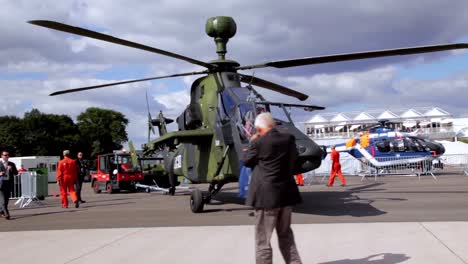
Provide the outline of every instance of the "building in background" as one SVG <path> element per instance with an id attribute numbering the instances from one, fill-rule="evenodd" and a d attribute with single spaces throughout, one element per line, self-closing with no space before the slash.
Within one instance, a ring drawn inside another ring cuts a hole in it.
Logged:
<path id="1" fill-rule="evenodd" d="M 320 113 L 313 116 L 310 120 L 305 123 L 305 133 L 319 144 L 334 144 L 356 136 L 365 131 L 369 127 L 377 124 L 379 120 L 389 120 L 388 126 L 403 132 L 411 133 L 418 136 L 434 140 L 453 140 L 459 131 L 468 126 L 468 118 L 455 118 L 448 112 L 438 107 L 414 107 L 409 109 L 375 110 L 371 110 L 359 112 L 329 113 Z"/>
<path id="2" fill-rule="evenodd" d="M 18 169 L 24 169 L 28 171 L 32 171 L 33 170 L 43 174 L 47 173 L 48 182 L 56 182 L 56 175 L 57 165 L 60 158 L 59 156 L 26 156 L 24 157 L 11 157 L 9 160 L 15 163 Z"/>

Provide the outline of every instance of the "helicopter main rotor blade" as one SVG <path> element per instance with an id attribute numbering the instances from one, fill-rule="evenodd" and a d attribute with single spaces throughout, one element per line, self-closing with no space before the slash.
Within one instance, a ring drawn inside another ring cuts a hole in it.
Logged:
<path id="1" fill-rule="evenodd" d="M 258 68 L 268 67 L 283 68 L 301 66 L 313 64 L 318 64 L 334 62 L 364 59 L 382 57 L 405 55 L 424 53 L 428 53 L 456 49 L 464 49 L 468 48 L 468 43 L 457 43 L 453 44 L 448 44 L 427 46 L 411 47 L 395 49 L 381 50 L 352 53 L 338 54 L 322 56 L 276 61 L 253 65 L 244 66 L 240 66 L 235 69 L 240 70 L 244 70 Z"/>
<path id="2" fill-rule="evenodd" d="M 132 83 L 144 81 L 154 80 L 159 79 L 175 77 L 184 76 L 194 75 L 205 74 L 209 72 L 207 71 L 203 71 L 199 72 L 195 72 L 176 74 L 163 76 L 147 78 L 142 79 L 130 80 L 118 82 L 104 84 L 85 87 L 71 89 L 63 90 L 51 93 L 49 96 L 53 96 L 63 94 L 77 92 L 99 88 L 100 88 L 117 85 Z"/>
<path id="3" fill-rule="evenodd" d="M 242 82 L 251 84 L 264 88 L 284 94 L 290 96 L 295 97 L 302 101 L 306 100 L 308 97 L 308 95 L 302 93 L 283 86 L 269 81 L 252 76 L 249 75 L 239 74 L 241 83 Z"/>
<path id="4" fill-rule="evenodd" d="M 213 69 L 217 66 L 207 63 L 191 58 L 178 54 L 155 48 L 137 43 L 115 37 L 101 33 L 78 27 L 76 27 L 61 23 L 53 21 L 43 20 L 35 20 L 31 21 L 28 21 L 28 23 L 39 26 L 83 36 L 113 43 L 130 47 L 147 51 L 171 57 L 186 61 L 209 69 Z"/>

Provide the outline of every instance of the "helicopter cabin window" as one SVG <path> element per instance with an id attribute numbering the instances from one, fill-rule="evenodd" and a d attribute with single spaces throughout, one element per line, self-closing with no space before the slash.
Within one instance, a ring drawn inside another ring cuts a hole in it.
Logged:
<path id="1" fill-rule="evenodd" d="M 376 146 L 378 150 L 378 151 L 383 152 L 390 152 L 391 148 L 390 147 L 390 142 L 386 140 L 381 140 L 376 142 Z"/>
<path id="2" fill-rule="evenodd" d="M 290 123 L 290 120 L 284 108 L 284 107 L 276 105 L 269 105 L 270 112 L 272 115 L 277 124 L 280 125 L 283 123 Z"/>
<path id="3" fill-rule="evenodd" d="M 390 150 L 394 152 L 403 152 L 405 151 L 405 147 L 404 140 L 402 139 L 396 139 L 392 141 L 390 141 L 389 146 L 390 146 Z"/>
<path id="4" fill-rule="evenodd" d="M 244 143 L 248 142 L 249 138 L 255 133 L 254 123 L 255 119 L 254 106 L 252 103 L 243 103 L 239 104 L 239 118 L 237 118 L 236 123 L 239 129 L 240 137 L 242 142 Z"/>
<path id="5" fill-rule="evenodd" d="M 423 147 L 421 145 L 418 141 L 413 138 L 407 138 L 406 140 L 405 138 L 405 143 L 406 149 L 407 151 L 412 152 L 424 151 Z"/>
<path id="6" fill-rule="evenodd" d="M 231 116 L 236 106 L 236 103 L 233 97 L 225 90 L 222 92 L 221 93 L 221 97 L 223 109 L 226 115 Z"/>
<path id="7" fill-rule="evenodd" d="M 236 96 L 239 100 L 243 101 L 247 100 L 250 94 L 250 90 L 246 87 L 234 87 L 236 88 L 231 88 L 231 89 Z"/>

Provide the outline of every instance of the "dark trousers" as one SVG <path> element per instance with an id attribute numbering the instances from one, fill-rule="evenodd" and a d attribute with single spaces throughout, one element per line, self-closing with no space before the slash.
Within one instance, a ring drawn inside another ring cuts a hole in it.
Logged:
<path id="1" fill-rule="evenodd" d="M 1 183 L 0 192 L 0 212 L 3 212 L 4 215 L 9 215 L 8 205 L 11 191 L 10 185 L 8 181 L 4 181 Z"/>
<path id="2" fill-rule="evenodd" d="M 292 207 L 281 207 L 283 208 L 267 209 L 256 209 L 255 214 L 256 218 L 255 229 L 256 257 L 256 264 L 272 264 L 272 250 L 270 242 L 273 231 L 275 228 L 278 236 L 279 248 L 284 259 L 287 264 L 298 264 L 302 263 L 298 252 L 295 243 L 293 232 L 291 228 L 291 221 Z"/>
<path id="3" fill-rule="evenodd" d="M 82 187 L 83 183 L 83 180 L 78 179 L 75 183 L 75 190 L 77 195 L 78 201 L 82 201 L 81 194 Z"/>

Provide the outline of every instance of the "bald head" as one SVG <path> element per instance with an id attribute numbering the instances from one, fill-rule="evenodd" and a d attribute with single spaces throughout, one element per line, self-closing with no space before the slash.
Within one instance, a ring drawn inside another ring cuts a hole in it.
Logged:
<path id="1" fill-rule="evenodd" d="M 63 156 L 70 156 L 70 151 L 68 150 L 64 150 L 63 152 Z"/>

